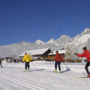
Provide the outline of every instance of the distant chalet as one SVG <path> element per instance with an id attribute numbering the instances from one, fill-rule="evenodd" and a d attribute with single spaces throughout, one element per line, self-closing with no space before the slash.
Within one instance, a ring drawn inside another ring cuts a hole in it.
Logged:
<path id="1" fill-rule="evenodd" d="M 56 53 L 56 51 L 51 51 L 51 49 L 49 48 L 46 48 L 42 49 L 38 49 L 25 51 L 25 52 L 19 55 L 20 59 L 22 60 L 23 57 L 26 51 L 29 55 L 31 55 L 33 59 L 34 60 L 54 60 L 54 57 Z M 58 50 L 59 54 L 62 54 L 60 55 L 65 56 L 66 50 Z"/>

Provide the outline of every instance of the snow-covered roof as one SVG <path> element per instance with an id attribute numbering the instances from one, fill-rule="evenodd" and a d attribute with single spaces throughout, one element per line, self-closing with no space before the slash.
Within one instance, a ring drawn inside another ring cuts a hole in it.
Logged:
<path id="1" fill-rule="evenodd" d="M 30 55 L 40 55 L 44 54 L 48 49 L 49 51 L 49 48 L 46 48 L 42 49 L 38 49 L 26 51 L 18 56 L 24 56 L 25 52 L 26 52 Z"/>
<path id="2" fill-rule="evenodd" d="M 61 54 L 65 54 L 66 52 L 66 50 L 58 50 L 58 53 Z M 49 55 L 55 55 L 56 53 L 56 51 L 52 51 Z"/>

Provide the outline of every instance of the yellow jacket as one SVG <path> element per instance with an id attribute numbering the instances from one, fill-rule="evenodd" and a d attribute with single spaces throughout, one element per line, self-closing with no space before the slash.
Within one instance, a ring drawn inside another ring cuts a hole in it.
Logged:
<path id="1" fill-rule="evenodd" d="M 26 54 L 25 54 L 23 58 L 23 62 L 29 62 L 33 59 L 32 58 L 30 55 Z"/>

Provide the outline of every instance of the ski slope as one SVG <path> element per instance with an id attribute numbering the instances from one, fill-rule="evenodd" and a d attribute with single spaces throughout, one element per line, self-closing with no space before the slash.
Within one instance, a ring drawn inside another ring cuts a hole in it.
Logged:
<path id="1" fill-rule="evenodd" d="M 3 68 L 0 68 L 0 90 L 90 90 L 90 78 L 77 78 L 77 76 L 85 76 L 86 74 L 85 69 L 84 71 L 84 66 L 81 62 L 81 64 L 74 63 L 76 64 L 66 63 L 67 64 L 63 63 L 61 64 L 62 72 L 64 73 L 56 73 L 52 72 L 54 71 L 54 62 L 38 61 L 34 61 L 36 62 L 31 62 L 31 68 L 30 72 L 26 72 L 22 71 L 24 70 L 24 63 L 3 63 Z M 68 68 L 70 69 L 67 69 Z"/>

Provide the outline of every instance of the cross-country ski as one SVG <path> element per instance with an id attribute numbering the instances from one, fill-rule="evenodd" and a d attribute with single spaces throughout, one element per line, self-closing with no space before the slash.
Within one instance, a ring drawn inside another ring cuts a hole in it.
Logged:
<path id="1" fill-rule="evenodd" d="M 86 76 L 79 76 L 75 78 L 89 78 L 90 80 L 90 77 Z"/>

